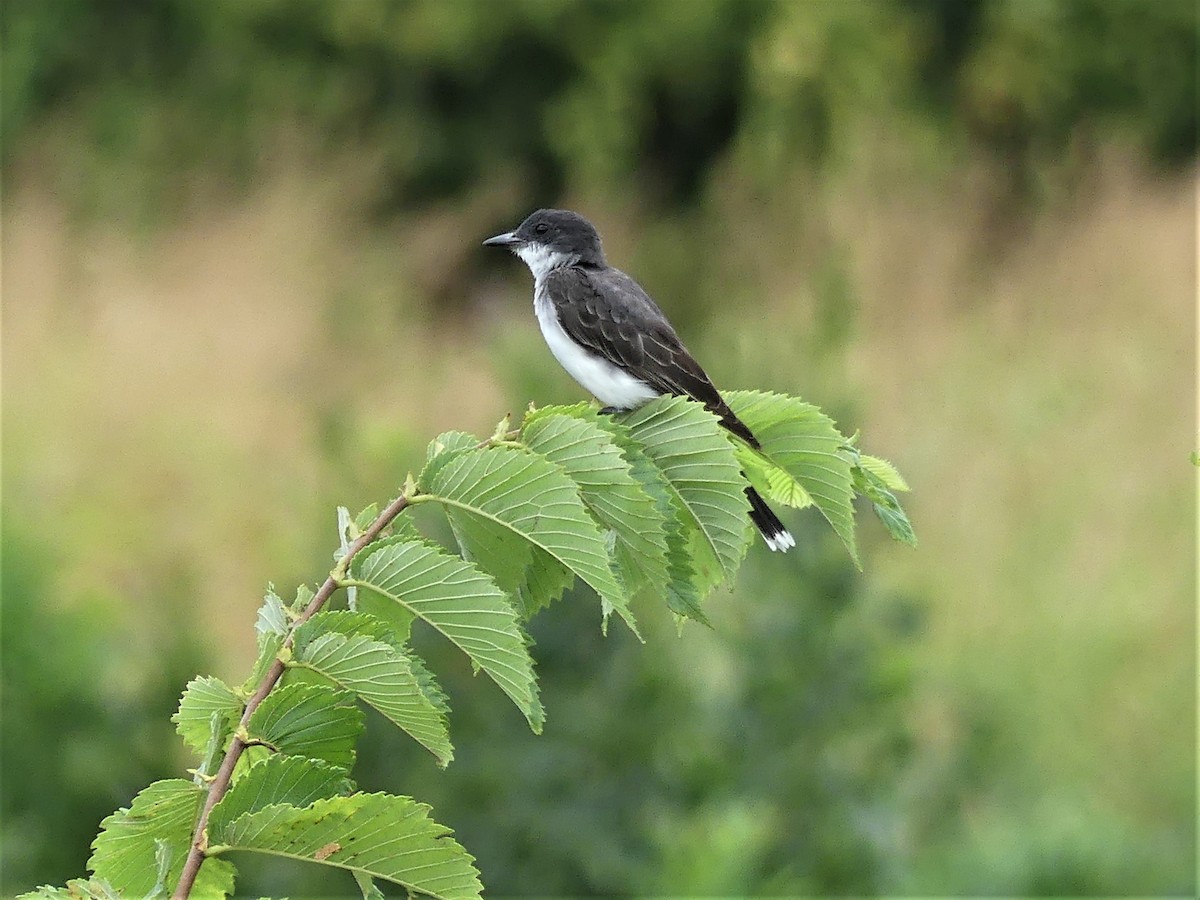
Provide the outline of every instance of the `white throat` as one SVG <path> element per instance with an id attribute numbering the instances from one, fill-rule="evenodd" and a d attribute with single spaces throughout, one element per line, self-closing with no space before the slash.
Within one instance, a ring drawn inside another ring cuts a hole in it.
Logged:
<path id="1" fill-rule="evenodd" d="M 525 244 L 515 249 L 515 253 L 523 260 L 533 274 L 536 283 L 540 284 L 547 274 L 554 269 L 562 266 L 571 265 L 579 261 L 578 254 L 570 254 L 557 251 L 544 244 Z"/>

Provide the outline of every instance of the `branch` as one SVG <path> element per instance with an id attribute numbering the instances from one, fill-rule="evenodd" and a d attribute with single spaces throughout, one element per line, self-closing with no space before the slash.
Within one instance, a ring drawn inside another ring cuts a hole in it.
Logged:
<path id="1" fill-rule="evenodd" d="M 269 669 L 248 701 L 229 748 L 217 773 L 212 780 L 195 829 L 190 850 L 173 895 L 173 900 L 187 900 L 206 855 L 207 843 L 206 827 L 211 810 L 227 792 L 237 763 L 246 746 L 245 740 L 238 735 L 245 734 L 251 716 L 279 681 L 285 670 L 285 664 L 278 657 Z M 295 628 L 309 619 L 323 607 L 337 588 L 353 558 L 365 547 L 378 538 L 381 533 L 410 502 L 407 491 L 389 505 L 351 545 L 314 596 L 308 606 L 293 624 L 283 643 L 283 647 L 290 646 Z"/>

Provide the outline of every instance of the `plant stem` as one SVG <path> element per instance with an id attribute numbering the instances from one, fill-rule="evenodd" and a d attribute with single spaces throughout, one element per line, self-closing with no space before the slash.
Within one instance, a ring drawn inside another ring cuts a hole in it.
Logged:
<path id="1" fill-rule="evenodd" d="M 277 658 L 264 676 L 253 694 L 247 702 L 238 727 L 217 773 L 212 780 L 196 825 L 191 846 L 172 900 L 187 900 L 204 860 L 207 846 L 206 827 L 211 810 L 227 792 L 237 763 L 247 744 L 238 734 L 243 734 L 254 712 L 280 680 L 286 668 L 283 662 Z M 322 608 L 336 590 L 352 559 L 365 547 L 377 539 L 383 530 L 411 501 L 406 492 L 393 501 L 349 547 L 330 575 L 315 594 L 307 607 L 294 623 L 283 643 L 285 647 L 290 645 L 295 628 L 309 619 Z"/>

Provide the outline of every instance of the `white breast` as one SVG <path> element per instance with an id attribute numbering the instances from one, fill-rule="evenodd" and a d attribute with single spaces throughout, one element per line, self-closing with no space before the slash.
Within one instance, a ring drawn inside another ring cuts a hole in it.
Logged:
<path id="1" fill-rule="evenodd" d="M 543 290 L 541 279 L 536 279 L 534 308 L 543 335 L 552 353 L 567 372 L 581 385 L 605 405 L 623 409 L 632 409 L 659 395 L 653 388 L 613 364 L 578 345 L 568 336 L 560 323 L 553 304 Z"/>

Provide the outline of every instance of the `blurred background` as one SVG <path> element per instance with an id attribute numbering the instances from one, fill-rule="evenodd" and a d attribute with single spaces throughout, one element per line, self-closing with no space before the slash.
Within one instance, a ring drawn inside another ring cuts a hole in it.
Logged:
<path id="1" fill-rule="evenodd" d="M 479 243 L 542 205 L 574 207 L 598 223 L 611 261 L 643 281 L 720 386 L 788 391 L 819 405 L 907 475 L 918 551 L 897 544 L 861 509 L 862 574 L 811 510 L 787 516 L 800 546 L 784 558 L 755 545 L 736 584 L 710 599 L 711 631 L 690 624 L 678 638 L 665 608 L 640 607 L 647 647 L 618 628 L 602 639 L 596 598 L 578 590 L 532 623 L 549 724 L 536 738 L 504 696 L 437 645 L 421 646 L 451 697 L 457 759 L 445 773 L 397 731 L 373 719 L 355 774 L 361 786 L 427 800 L 476 857 L 491 895 L 1194 894 L 1196 890 L 1195 430 L 1197 9 L 1192 0 L 469 2 L 354 0 L 4 0 L 0 96 L 3 166 L 3 667 L 2 894 L 81 875 L 99 820 L 150 781 L 193 766 L 167 721 L 188 678 L 203 671 L 239 683 L 252 660 L 254 611 L 268 582 L 284 593 L 323 577 L 336 544 L 334 507 L 388 499 L 440 430 L 488 431 L 505 412 L 582 397 L 541 343 L 524 265 Z M 246 896 L 344 894 L 354 885 L 299 866 L 238 859 Z"/>

